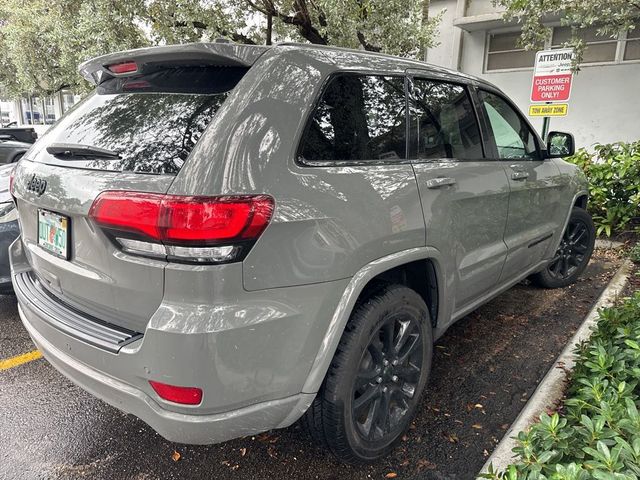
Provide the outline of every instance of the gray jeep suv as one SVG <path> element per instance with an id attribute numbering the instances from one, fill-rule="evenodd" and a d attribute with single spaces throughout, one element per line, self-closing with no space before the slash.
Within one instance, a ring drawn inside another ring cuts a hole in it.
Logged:
<path id="1" fill-rule="evenodd" d="M 561 287 L 574 281 L 588 263 L 594 243 L 594 227 L 586 211 L 587 185 L 580 171 L 557 157 L 573 152 L 572 136 L 554 132 L 545 146 L 519 111 L 497 88 L 480 80 L 418 62 L 378 54 L 307 45 L 250 46 L 216 43 L 149 48 L 106 55 L 81 65 L 81 72 L 97 89 L 52 127 L 18 164 L 12 184 L 23 236 L 11 245 L 12 278 L 24 326 L 47 359 L 75 383 L 114 406 L 141 418 L 168 440 L 205 445 L 288 425 L 303 417 L 312 435 L 345 462 L 372 461 L 387 453 L 411 421 L 429 375 L 434 341 L 456 320 L 528 276 L 544 287 Z"/>

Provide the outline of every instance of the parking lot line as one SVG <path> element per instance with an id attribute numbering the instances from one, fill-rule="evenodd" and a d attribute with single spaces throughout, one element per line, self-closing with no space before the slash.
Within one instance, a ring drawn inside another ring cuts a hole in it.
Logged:
<path id="1" fill-rule="evenodd" d="M 20 355 L 9 358 L 5 360 L 0 360 L 0 371 L 7 370 L 14 367 L 36 360 L 42 357 L 41 352 L 37 350 L 33 350 L 33 351 Z"/>

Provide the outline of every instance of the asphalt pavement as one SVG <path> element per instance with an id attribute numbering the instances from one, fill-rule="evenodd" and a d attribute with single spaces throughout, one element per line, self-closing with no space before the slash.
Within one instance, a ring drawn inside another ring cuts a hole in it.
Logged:
<path id="1" fill-rule="evenodd" d="M 389 457 L 373 465 L 355 467 L 342 465 L 312 443 L 305 431 L 297 424 L 285 429 L 211 446 L 189 446 L 169 443 L 135 417 L 124 414 L 89 395 L 62 376 L 38 355 L 19 319 L 14 297 L 0 295 L 0 479 L 172 479 L 176 478 L 237 479 L 364 479 L 371 478 L 472 479 L 584 317 L 616 269 L 618 261 L 601 255 L 596 257 L 577 285 L 561 290 L 541 290 L 526 284 L 520 284 L 455 324 L 437 344 L 432 377 L 421 403 L 419 415 L 401 443 Z"/>

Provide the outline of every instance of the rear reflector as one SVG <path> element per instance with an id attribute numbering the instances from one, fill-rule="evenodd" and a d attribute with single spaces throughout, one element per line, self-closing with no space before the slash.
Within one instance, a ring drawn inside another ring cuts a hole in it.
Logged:
<path id="1" fill-rule="evenodd" d="M 203 394 L 202 389 L 195 387 L 185 387 L 175 386 L 154 381 L 149 381 L 150 384 L 159 397 L 168 401 L 180 404 L 191 405 L 197 405 L 201 403 Z"/>
<path id="2" fill-rule="evenodd" d="M 146 255 L 188 259 L 192 261 L 220 263 L 237 260 L 261 234 L 270 222 L 274 207 L 273 199 L 265 195 L 251 195 L 208 197 L 168 195 L 134 192 L 108 191 L 100 194 L 94 202 L 88 214 L 100 227 L 108 230 L 125 251 Z"/>
<path id="3" fill-rule="evenodd" d="M 107 69 L 113 73 L 118 74 L 134 73 L 138 70 L 136 62 L 124 62 L 107 66 Z"/>

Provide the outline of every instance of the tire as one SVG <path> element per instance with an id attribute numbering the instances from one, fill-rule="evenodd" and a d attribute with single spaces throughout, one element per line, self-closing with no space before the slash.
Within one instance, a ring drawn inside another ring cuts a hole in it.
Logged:
<path id="1" fill-rule="evenodd" d="M 433 349 L 433 337 L 430 317 L 425 302 L 415 291 L 400 285 L 383 285 L 355 307 L 347 325 L 321 388 L 303 420 L 313 439 L 328 449 L 341 461 L 352 464 L 372 462 L 386 455 L 394 446 L 408 427 L 415 414 L 419 399 L 430 373 Z M 391 343 L 383 344 L 386 339 L 392 339 Z"/>
<path id="2" fill-rule="evenodd" d="M 573 284 L 583 272 L 590 260 L 594 247 L 596 233 L 592 218 L 586 210 L 574 206 L 557 252 L 544 270 L 529 277 L 533 283 L 544 288 L 561 288 Z"/>

